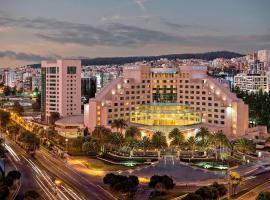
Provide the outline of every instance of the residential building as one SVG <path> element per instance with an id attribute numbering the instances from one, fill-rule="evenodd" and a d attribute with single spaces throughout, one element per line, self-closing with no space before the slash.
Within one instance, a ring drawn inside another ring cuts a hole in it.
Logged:
<path id="1" fill-rule="evenodd" d="M 71 115 L 77 115 L 81 114 L 81 60 L 57 60 L 55 61 L 41 61 L 42 73 L 42 109 L 44 113 L 45 120 L 48 121 L 49 117 L 52 112 L 58 112 L 62 118 Z"/>
<path id="2" fill-rule="evenodd" d="M 264 92 L 269 92 L 269 77 L 268 75 L 252 74 L 239 74 L 234 77 L 234 86 L 239 88 L 240 90 L 250 92 L 258 92 L 261 90 Z"/>

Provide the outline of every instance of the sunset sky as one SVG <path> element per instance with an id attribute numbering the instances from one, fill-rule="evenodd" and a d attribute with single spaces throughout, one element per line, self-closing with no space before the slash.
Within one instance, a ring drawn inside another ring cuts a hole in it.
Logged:
<path id="1" fill-rule="evenodd" d="M 0 67 L 12 67 L 32 63 L 38 63 L 43 59 L 65 58 L 122 56 L 145 55 L 155 55 L 175 53 L 200 52 L 219 50 L 227 50 L 245 53 L 261 49 L 270 49 L 270 0 L 265 0 L 0 0 Z"/>

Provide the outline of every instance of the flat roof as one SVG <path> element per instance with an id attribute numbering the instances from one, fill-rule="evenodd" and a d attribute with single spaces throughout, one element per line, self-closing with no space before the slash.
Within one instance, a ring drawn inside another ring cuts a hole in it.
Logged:
<path id="1" fill-rule="evenodd" d="M 69 125 L 73 126 L 71 125 L 76 126 L 76 125 L 78 126 L 83 124 L 84 122 L 84 116 L 82 115 L 72 115 L 74 116 L 70 116 L 64 117 L 60 119 L 55 122 L 56 125 Z"/>

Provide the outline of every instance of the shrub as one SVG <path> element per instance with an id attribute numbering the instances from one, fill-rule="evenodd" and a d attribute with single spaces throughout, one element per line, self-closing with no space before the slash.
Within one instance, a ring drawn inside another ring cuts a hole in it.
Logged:
<path id="1" fill-rule="evenodd" d="M 166 195 L 167 193 L 163 191 L 153 191 L 150 193 L 149 200 L 154 200 L 158 198 L 158 197 L 162 197 Z"/>
<path id="2" fill-rule="evenodd" d="M 137 187 L 139 183 L 138 177 L 134 176 L 128 176 L 130 177 L 120 175 L 116 175 L 112 173 L 108 173 L 110 174 L 106 174 L 106 175 L 103 179 L 104 184 L 107 184 L 116 191 L 125 192 L 135 192 Z"/>
<path id="3" fill-rule="evenodd" d="M 30 200 L 34 199 L 38 199 L 40 196 L 40 194 L 34 190 L 28 190 L 30 191 L 25 192 L 24 197 L 24 199 L 30 199 L 28 200 L 32 199 Z"/>
<path id="4" fill-rule="evenodd" d="M 263 192 L 259 193 L 259 194 L 256 199 L 257 200 L 269 200 L 270 198 L 270 192 Z"/>
<path id="5" fill-rule="evenodd" d="M 159 184 L 162 184 L 167 190 L 172 189 L 173 189 L 175 185 L 172 178 L 166 175 L 163 176 L 155 175 L 151 177 L 149 184 L 148 184 L 150 188 L 157 188 L 155 187 Z"/>
<path id="6" fill-rule="evenodd" d="M 181 199 L 186 200 L 203 200 L 203 198 L 199 195 L 194 193 L 190 193 L 183 198 Z"/>

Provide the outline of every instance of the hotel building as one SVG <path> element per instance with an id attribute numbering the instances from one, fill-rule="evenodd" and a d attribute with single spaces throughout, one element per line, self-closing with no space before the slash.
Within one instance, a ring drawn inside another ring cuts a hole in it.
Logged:
<path id="1" fill-rule="evenodd" d="M 42 73 L 42 108 L 46 122 L 49 118 L 52 112 L 58 112 L 62 118 L 63 117 L 81 114 L 81 60 L 58 60 L 54 61 L 41 61 Z"/>
<path id="2" fill-rule="evenodd" d="M 203 126 L 207 126 L 211 130 L 223 130 L 225 134 L 232 136 L 240 136 L 246 134 L 248 127 L 248 106 L 240 99 L 230 92 L 227 86 L 212 78 L 207 75 L 207 67 L 201 66 L 180 66 L 176 68 L 155 68 L 139 63 L 141 64 L 129 65 L 123 67 L 123 75 L 114 80 L 100 91 L 96 94 L 95 98 L 90 99 L 89 104 L 85 104 L 84 123 L 92 132 L 97 125 L 110 126 L 114 119 L 122 118 L 128 121 L 130 124 L 135 125 L 143 129 L 155 131 L 160 130 L 167 132 L 173 128 L 178 127 L 182 130 Z"/>

